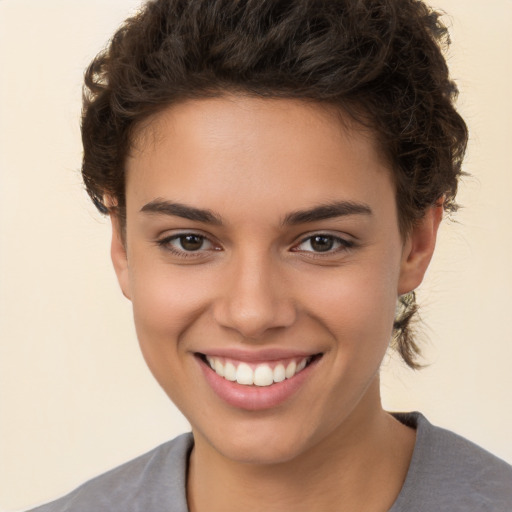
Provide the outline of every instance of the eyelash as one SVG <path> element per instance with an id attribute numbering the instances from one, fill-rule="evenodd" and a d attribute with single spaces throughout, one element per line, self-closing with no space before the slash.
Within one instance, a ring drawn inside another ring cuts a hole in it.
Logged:
<path id="1" fill-rule="evenodd" d="M 291 252 L 297 252 L 317 258 L 328 257 L 348 250 L 354 247 L 356 243 L 328 233 L 318 232 L 302 238 L 298 244 L 291 248 Z M 215 244 L 206 236 L 202 234 L 194 232 L 185 232 L 165 237 L 156 242 L 159 247 L 181 258 L 197 258 L 204 257 L 205 249 L 201 248 L 194 251 L 188 251 L 185 249 L 178 249 L 172 246 L 171 242 L 180 240 L 188 236 L 193 236 L 201 239 L 202 243 L 207 242 L 213 247 L 213 251 L 218 251 L 222 250 L 219 246 Z M 297 248 L 309 241 L 310 245 L 312 240 L 316 237 L 322 237 L 330 239 L 337 247 L 335 250 L 329 249 L 325 251 L 318 251 L 299 249 Z M 206 251 L 211 251 L 212 249 L 206 249 Z"/>
<path id="2" fill-rule="evenodd" d="M 307 236 L 302 239 L 292 250 L 294 252 L 308 253 L 312 256 L 317 257 L 327 257 L 341 252 L 346 251 L 354 247 L 354 242 L 345 239 L 329 233 L 318 232 Z M 338 246 L 335 250 L 329 249 L 325 251 L 309 251 L 303 250 L 296 248 L 307 242 L 311 245 L 311 243 L 314 238 L 327 238 L 331 240 L 333 244 L 337 244 Z"/>
<path id="3" fill-rule="evenodd" d="M 215 248 L 212 250 L 221 250 L 210 240 L 206 236 L 199 233 L 191 232 L 185 232 L 166 237 L 157 241 L 157 245 L 163 249 L 170 252 L 174 255 L 183 258 L 199 257 L 204 256 L 204 249 L 199 249 L 195 251 L 188 251 L 184 249 L 177 249 L 171 245 L 171 242 L 182 239 L 188 236 L 193 236 L 201 239 L 204 244 L 205 241 Z"/>

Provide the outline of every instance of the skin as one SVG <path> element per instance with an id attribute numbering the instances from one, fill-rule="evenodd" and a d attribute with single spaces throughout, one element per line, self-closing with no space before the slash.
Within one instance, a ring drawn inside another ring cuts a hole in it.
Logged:
<path id="1" fill-rule="evenodd" d="M 191 511 L 222 510 L 341 510 L 388 511 L 403 484 L 414 445 L 415 432 L 399 423 L 381 408 L 378 371 L 390 340 L 397 297 L 419 286 L 433 253 L 442 207 L 432 207 L 404 240 L 399 232 L 393 181 L 372 137 L 325 107 L 296 100 L 226 96 L 213 99 L 192 100 L 169 107 L 140 128 L 126 167 L 127 222 L 124 234 L 113 216 L 112 258 L 123 293 L 132 301 L 136 328 L 143 354 L 154 377 L 191 423 L 196 442 L 190 459 L 187 494 Z M 297 392 L 283 403 L 269 409 L 249 411 L 227 404 L 214 393 L 204 377 L 197 354 L 220 349 L 257 351 L 268 347 L 322 354 Z M 290 224 L 282 222 L 294 212 L 340 202 L 362 205 L 365 211 Z M 221 223 L 183 218 L 167 208 L 170 202 L 211 211 Z M 199 235 L 199 250 L 186 252 L 178 235 L 188 233 Z M 324 234 L 334 247 L 326 252 L 315 251 L 310 236 Z M 159 212 L 145 205 L 160 203 Z"/>

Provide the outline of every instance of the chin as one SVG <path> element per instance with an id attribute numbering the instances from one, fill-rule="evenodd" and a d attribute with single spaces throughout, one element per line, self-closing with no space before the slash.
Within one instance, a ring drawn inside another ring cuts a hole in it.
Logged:
<path id="1" fill-rule="evenodd" d="M 218 446 L 214 446 L 218 453 L 231 461 L 243 464 L 260 465 L 271 465 L 287 463 L 296 459 L 305 450 L 302 450 L 300 444 L 285 442 L 276 436 L 271 436 L 274 438 L 258 442 L 251 440 L 237 442 L 232 440 L 228 443 L 221 441 Z"/>
<path id="2" fill-rule="evenodd" d="M 321 432 L 309 432 L 304 429 L 304 422 L 298 422 L 296 431 L 285 421 L 266 418 L 254 418 L 250 421 L 239 421 L 234 428 L 223 428 L 213 432 L 209 431 L 206 436 L 193 427 L 196 442 L 206 442 L 214 451 L 230 461 L 244 464 L 269 465 L 285 463 L 295 460 L 317 443 L 322 437 Z"/>

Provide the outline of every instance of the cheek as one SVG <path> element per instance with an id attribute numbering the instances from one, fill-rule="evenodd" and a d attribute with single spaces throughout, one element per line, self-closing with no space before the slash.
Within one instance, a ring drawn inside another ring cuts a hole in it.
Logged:
<path id="1" fill-rule="evenodd" d="M 162 262 L 148 261 L 141 259 L 133 264 L 130 277 L 132 294 L 132 300 L 136 326 L 143 331 L 151 331 L 153 335 L 163 335 L 167 337 L 172 333 L 178 335 L 201 309 L 205 297 L 205 288 L 200 284 L 208 282 L 200 276 L 195 276 L 195 272 L 188 267 L 172 267 Z"/>
<path id="2" fill-rule="evenodd" d="M 339 269 L 334 275 L 330 275 L 314 286 L 308 286 L 304 288 L 313 292 L 308 299 L 311 312 L 324 323 L 333 336 L 339 341 L 339 349 L 347 353 L 367 354 L 373 351 L 385 351 L 391 337 L 396 303 L 396 289 L 399 270 L 391 269 L 381 261 L 375 261 L 362 265 L 354 265 Z"/>
<path id="3" fill-rule="evenodd" d="M 153 260 L 152 264 L 134 266 L 137 270 L 131 274 L 133 311 L 137 335 L 142 352 L 148 366 L 156 378 L 165 389 L 169 388 L 167 381 L 171 379 L 177 382 L 186 347 L 184 334 L 203 312 L 207 293 L 206 288 L 200 285 L 205 279 L 194 279 L 190 274 L 190 268 L 174 269 L 172 273 L 170 266 L 156 264 Z"/>

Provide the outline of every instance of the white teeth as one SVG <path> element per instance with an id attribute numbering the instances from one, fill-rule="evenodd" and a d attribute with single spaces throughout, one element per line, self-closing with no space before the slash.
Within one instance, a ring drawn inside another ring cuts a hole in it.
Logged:
<path id="1" fill-rule="evenodd" d="M 227 380 L 232 381 L 236 381 L 236 377 L 237 373 L 236 367 L 230 362 L 227 362 L 224 367 L 224 376 Z"/>
<path id="2" fill-rule="evenodd" d="M 254 373 L 250 366 L 245 363 L 239 363 L 236 373 L 236 380 L 239 384 L 250 385 L 254 384 Z"/>
<path id="3" fill-rule="evenodd" d="M 223 377 L 225 375 L 224 368 L 224 367 L 221 361 L 217 359 L 214 364 L 215 364 L 214 368 L 216 373 L 221 376 Z"/>
<path id="4" fill-rule="evenodd" d="M 306 359 L 302 359 L 297 366 L 296 370 L 296 374 L 297 373 L 304 369 L 306 365 L 307 361 Z"/>
<path id="5" fill-rule="evenodd" d="M 270 365 L 265 363 L 256 365 L 254 369 L 248 364 L 242 362 L 237 365 L 230 361 L 224 362 L 224 359 L 211 356 L 205 356 L 211 368 L 220 376 L 229 381 L 235 381 L 240 384 L 244 385 L 269 386 L 274 383 L 278 383 L 291 378 L 304 369 L 311 358 L 303 358 L 297 362 L 296 360 L 290 361 L 286 367 L 283 363 L 279 363 L 272 369 Z"/>
<path id="6" fill-rule="evenodd" d="M 274 382 L 273 377 L 273 372 L 271 368 L 267 365 L 260 365 L 255 368 L 254 374 L 254 384 L 257 386 L 269 386 Z"/>
<path id="7" fill-rule="evenodd" d="M 291 361 L 286 368 L 285 373 L 286 378 L 290 378 L 295 375 L 297 366 L 295 362 L 296 361 Z"/>
<path id="8" fill-rule="evenodd" d="M 274 382 L 280 382 L 284 381 L 286 377 L 285 373 L 285 369 L 283 364 L 278 364 L 274 369 L 273 375 L 274 374 L 273 378 Z"/>

